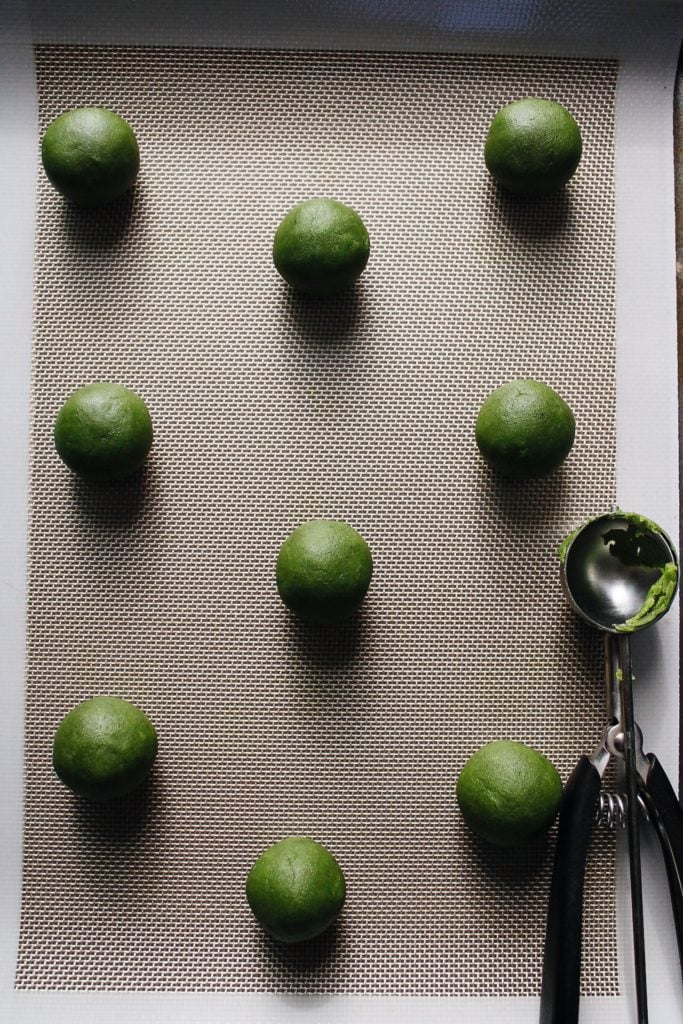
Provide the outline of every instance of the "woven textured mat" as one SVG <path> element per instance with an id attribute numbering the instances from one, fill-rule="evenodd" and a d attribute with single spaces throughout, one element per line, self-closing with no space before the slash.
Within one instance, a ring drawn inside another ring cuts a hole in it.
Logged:
<path id="1" fill-rule="evenodd" d="M 561 594 L 554 551 L 559 539 L 585 516 L 611 507 L 615 494 L 613 107 L 616 67 L 612 62 L 447 55 L 337 54 L 41 47 L 37 59 L 41 128 L 67 106 L 109 105 L 130 120 L 140 139 L 143 172 L 133 198 L 96 212 L 69 209 L 41 176 L 38 216 L 33 393 L 24 888 L 17 986 L 24 988 L 217 990 L 504 996 L 538 993 L 552 840 L 521 851 L 497 851 L 475 841 L 464 827 L 453 799 L 456 776 L 469 755 L 490 738 L 511 737 L 539 746 L 566 776 L 580 753 L 596 744 L 604 723 L 601 640 L 571 617 Z M 59 785 L 50 768 L 53 730 L 71 705 L 100 691 L 116 694 L 142 705 L 158 728 L 161 749 L 150 787 L 119 806 L 89 810 Z M 243 898 L 247 869 L 267 844 L 291 833 L 308 834 L 330 846 L 346 873 L 349 899 L 336 931 L 305 947 L 282 950 L 262 935 Z M 345 519 L 366 535 L 377 569 L 361 618 L 339 629 L 306 628 L 289 618 L 274 590 L 274 563 L 280 543 L 297 523 L 316 515 Z M 114 379 L 141 392 L 152 410 L 157 438 L 146 474 L 116 487 L 83 487 L 62 467 L 51 446 L 53 418 L 68 392 L 94 379 Z M 514 485 L 495 481 L 479 459 L 472 434 L 477 408 L 492 387 L 518 375 L 539 377 L 562 392 L 578 417 L 577 443 L 564 469 L 546 481 Z M 549 95 L 569 105 L 583 129 L 586 153 L 567 192 L 536 203 L 501 198 L 489 181 L 481 151 L 488 122 L 500 104 L 525 94 Z M 293 203 L 314 194 L 331 194 L 361 211 L 373 240 L 370 264 L 354 296 L 316 302 L 293 299 L 272 268 L 270 250 L 278 220 Z M 602 831 L 595 836 L 586 897 L 585 993 L 605 996 L 617 992 L 612 838 Z"/>

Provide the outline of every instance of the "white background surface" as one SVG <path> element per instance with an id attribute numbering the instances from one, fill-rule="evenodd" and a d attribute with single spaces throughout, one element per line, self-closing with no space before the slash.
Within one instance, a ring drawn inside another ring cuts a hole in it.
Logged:
<path id="1" fill-rule="evenodd" d="M 618 0 L 579 0 L 571 6 L 559 0 L 425 0 L 421 3 L 362 0 L 297 0 L 282 6 L 259 0 L 250 5 L 203 0 L 165 5 L 156 0 L 115 0 L 107 5 L 69 0 L 33 0 L 33 39 L 71 42 L 350 48 L 469 50 L 618 56 L 621 61 L 616 110 L 618 504 L 657 520 L 678 540 L 678 448 L 672 116 L 674 74 L 683 26 L 683 7 L 673 1 L 628 5 Z M 0 752 L 0 861 L 6 869 L 0 883 L 0 1008 L 11 1023 L 97 1019 L 102 1022 L 299 1021 L 362 1022 L 377 1018 L 438 1023 L 445 1020 L 530 1022 L 538 1019 L 538 1000 L 245 996 L 235 995 L 15 992 L 12 987 L 19 918 L 25 589 L 26 583 L 27 489 L 33 238 L 38 145 L 35 83 L 27 5 L 20 0 L 6 0 L 0 10 L 0 134 L 4 150 L 0 168 L 0 432 L 0 664 L 0 715 L 5 727 Z M 655 751 L 673 782 L 678 778 L 678 608 L 651 631 L 634 638 L 634 667 L 638 676 L 637 715 L 644 732 L 646 749 Z M 683 996 L 667 887 L 656 840 L 650 835 L 645 844 L 644 859 L 650 1008 L 652 1021 L 683 1021 Z M 582 1001 L 581 1024 L 633 1020 L 627 878 L 620 872 L 620 940 L 624 997 Z M 599 737 L 586 737 L 587 751 Z"/>

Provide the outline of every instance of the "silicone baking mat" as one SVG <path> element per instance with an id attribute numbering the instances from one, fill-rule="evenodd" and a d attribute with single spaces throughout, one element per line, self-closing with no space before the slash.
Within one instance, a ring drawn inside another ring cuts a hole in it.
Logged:
<path id="1" fill-rule="evenodd" d="M 555 545 L 582 518 L 613 505 L 615 490 L 613 111 L 616 65 L 608 61 L 474 56 L 45 47 L 36 50 L 41 128 L 66 107 L 108 105 L 131 121 L 141 144 L 142 172 L 132 198 L 97 211 L 72 209 L 41 179 L 36 244 L 23 910 L 16 985 L 22 988 L 217 990 L 429 995 L 518 995 L 538 993 L 552 840 L 514 851 L 489 848 L 469 835 L 455 806 L 454 782 L 467 757 L 487 740 L 506 736 L 536 745 L 567 775 L 580 753 L 596 744 L 604 722 L 601 642 L 566 609 L 557 574 Z M 118 806 L 93 808 L 73 799 L 53 777 L 50 752 L 55 726 L 73 704 L 102 691 L 142 705 L 159 729 L 160 753 L 150 786 Z M 292 832 L 310 835 L 330 846 L 346 873 L 349 899 L 337 928 L 316 942 L 283 950 L 261 934 L 243 898 L 246 873 L 264 846 Z M 277 599 L 273 567 L 281 541 L 299 522 L 317 515 L 347 520 L 368 538 L 377 569 L 361 616 L 342 627 L 323 630 L 294 622 Z M 113 487 L 80 485 L 61 465 L 52 448 L 53 417 L 70 390 L 96 379 L 114 379 L 141 392 L 151 408 L 157 438 L 143 476 Z M 545 481 L 512 484 L 493 478 L 475 451 L 473 426 L 479 404 L 492 388 L 518 375 L 539 378 L 561 391 L 578 417 L 577 444 L 563 469 Z M 549 95 L 572 109 L 583 131 L 585 157 L 568 190 L 537 203 L 505 197 L 490 183 L 481 155 L 486 128 L 499 105 L 525 94 Z M 372 259 L 355 293 L 322 302 L 295 298 L 273 272 L 270 251 L 278 220 L 296 201 L 327 193 L 359 209 L 372 237 Z M 605 996 L 617 992 L 612 836 L 597 831 L 587 883 L 583 991 Z"/>

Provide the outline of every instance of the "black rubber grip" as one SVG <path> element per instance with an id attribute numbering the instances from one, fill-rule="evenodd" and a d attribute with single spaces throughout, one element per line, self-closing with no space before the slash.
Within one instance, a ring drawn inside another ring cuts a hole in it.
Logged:
<path id="1" fill-rule="evenodd" d="M 659 836 L 666 867 L 678 945 L 682 978 L 683 976 L 683 810 L 664 770 L 654 754 L 647 754 L 647 758 L 651 765 L 644 793 L 650 816 Z"/>
<path id="2" fill-rule="evenodd" d="M 561 805 L 555 857 L 549 900 L 542 982 L 540 1020 L 541 1024 L 577 1024 L 579 1008 L 584 878 L 587 855 L 601 783 L 600 775 L 588 757 L 582 756 L 566 785 Z"/>

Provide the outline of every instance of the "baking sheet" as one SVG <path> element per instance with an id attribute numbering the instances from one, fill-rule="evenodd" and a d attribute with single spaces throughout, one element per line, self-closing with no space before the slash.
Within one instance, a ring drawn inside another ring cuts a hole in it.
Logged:
<path id="1" fill-rule="evenodd" d="M 132 200 L 95 212 L 68 208 L 45 180 L 39 185 L 34 350 L 23 915 L 17 975 L 18 987 L 316 992 L 399 995 L 518 995 L 538 993 L 552 847 L 546 843 L 512 854 L 474 843 L 455 808 L 454 784 L 465 759 L 485 741 L 505 736 L 537 745 L 567 774 L 587 742 L 596 742 L 603 724 L 602 641 L 571 616 L 557 581 L 555 543 L 579 521 L 615 501 L 613 128 L 614 62 L 511 57 L 41 47 L 36 51 L 41 130 L 60 110 L 86 102 L 106 103 L 129 119 L 140 139 L 143 173 Z M 89 812 L 55 784 L 49 755 L 54 728 L 68 707 L 99 691 L 141 703 L 160 731 L 161 755 L 145 804 Z M 302 949 L 283 951 L 262 937 L 243 898 L 246 873 L 263 846 L 291 832 L 310 834 L 332 848 L 346 871 L 350 896 L 338 930 Z M 272 581 L 277 547 L 297 522 L 319 515 L 347 519 L 368 538 L 377 568 L 364 615 L 338 630 L 301 627 L 282 609 Z M 140 391 L 151 407 L 157 439 L 147 474 L 122 486 L 99 488 L 76 484 L 54 455 L 50 428 L 64 395 L 92 379 L 115 379 Z M 506 485 L 484 468 L 472 439 L 477 409 L 492 387 L 517 376 L 540 378 L 562 391 L 578 418 L 578 440 L 565 468 L 546 481 Z M 571 188 L 540 203 L 512 200 L 495 190 L 480 157 L 486 127 L 499 105 L 525 92 L 558 97 L 582 126 L 586 156 Z M 271 268 L 271 237 L 283 212 L 306 195 L 333 194 L 361 210 L 372 238 L 372 261 L 357 290 L 331 302 L 294 298 Z M 589 875 L 584 990 L 592 996 L 617 993 L 615 920 L 612 836 L 600 832 Z M 547 729 L 559 713 L 563 730 Z"/>

